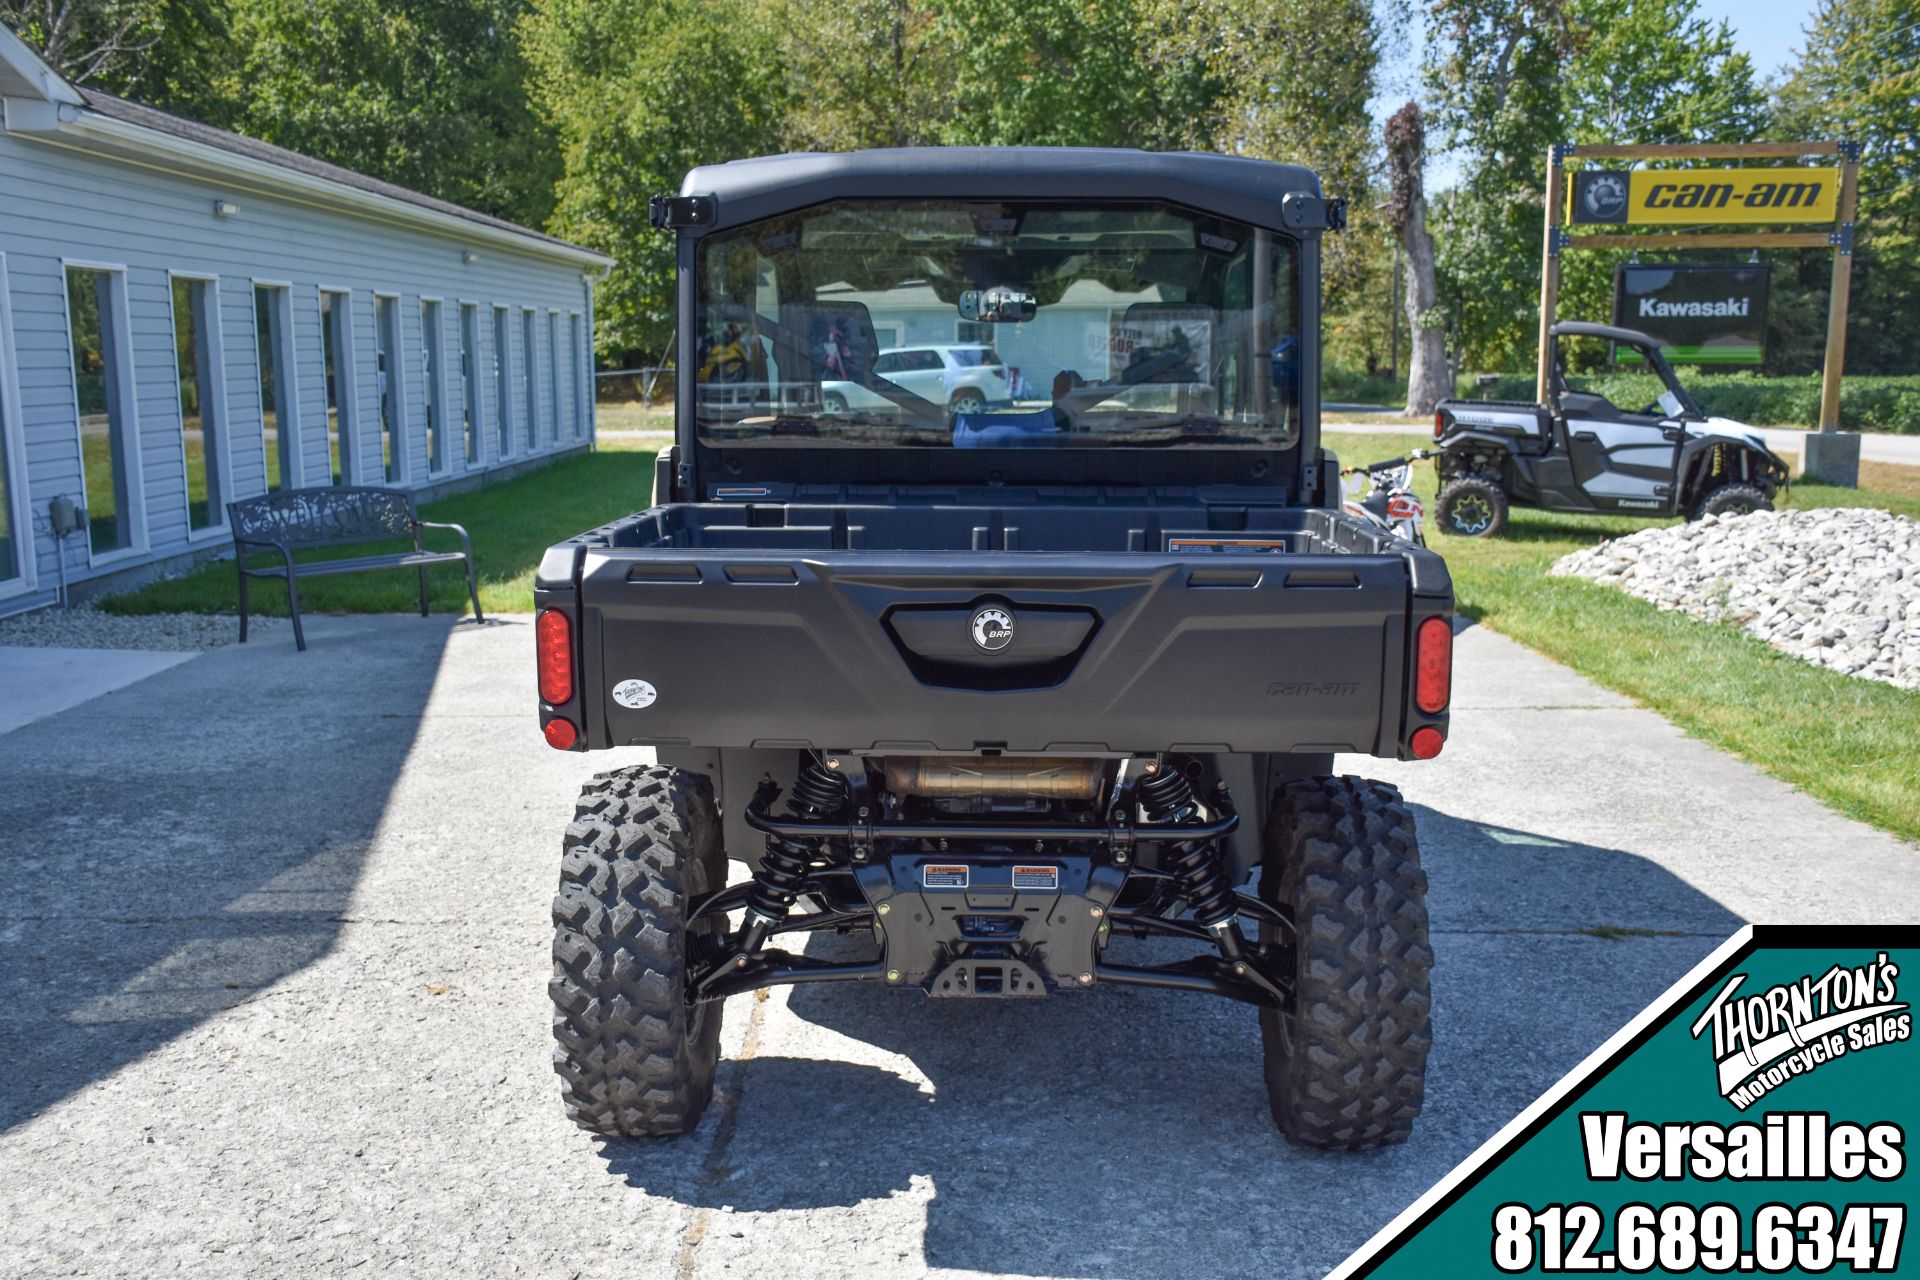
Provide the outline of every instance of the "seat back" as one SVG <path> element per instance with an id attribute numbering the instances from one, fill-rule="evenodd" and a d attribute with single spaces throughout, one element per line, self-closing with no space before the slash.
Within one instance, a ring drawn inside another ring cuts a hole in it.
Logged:
<path id="1" fill-rule="evenodd" d="M 1212 307 L 1152 302 L 1136 302 L 1128 306 L 1110 334 L 1111 377 L 1127 385 L 1145 382 L 1209 383 L 1217 316 Z"/>
<path id="2" fill-rule="evenodd" d="M 281 491 L 228 504 L 231 528 L 237 540 L 278 543 L 291 548 L 338 545 L 413 536 L 418 520 L 413 493 L 406 490 L 374 487 L 328 486 Z"/>
<path id="3" fill-rule="evenodd" d="M 783 382 L 845 381 L 868 386 L 879 347 L 868 306 L 860 301 L 820 300 L 782 304 L 779 325 L 786 332 L 775 348 Z M 787 349 L 790 344 L 805 343 L 805 351 Z"/>

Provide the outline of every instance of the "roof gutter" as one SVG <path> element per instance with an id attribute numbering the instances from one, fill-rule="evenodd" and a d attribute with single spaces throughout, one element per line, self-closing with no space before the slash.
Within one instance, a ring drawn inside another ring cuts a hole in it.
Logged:
<path id="1" fill-rule="evenodd" d="M 615 259 L 595 251 L 525 235 L 314 176 L 101 115 L 82 107 L 64 105 L 55 110 L 21 111 L 9 99 L 5 125 L 9 134 L 49 144 L 108 155 L 119 161 L 164 171 L 187 170 L 195 175 L 238 188 L 333 210 L 345 210 L 380 221 L 427 230 L 452 238 L 509 248 L 519 253 L 603 270 L 612 266 Z"/>

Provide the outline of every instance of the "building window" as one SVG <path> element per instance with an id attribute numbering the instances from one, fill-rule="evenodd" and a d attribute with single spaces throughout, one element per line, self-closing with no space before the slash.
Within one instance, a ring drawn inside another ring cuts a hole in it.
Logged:
<path id="1" fill-rule="evenodd" d="M 479 463 L 481 456 L 479 392 L 476 374 L 475 355 L 478 344 L 478 324 L 477 307 L 469 302 L 460 307 L 460 400 L 463 416 L 463 440 L 465 461 L 469 466 Z"/>
<path id="2" fill-rule="evenodd" d="M 11 432 L 15 425 L 7 409 L 7 404 L 17 389 L 0 381 L 0 582 L 10 582 L 25 575 L 22 548 L 14 522 L 16 492 L 10 471 Z M 0 379 L 8 378 L 12 366 L 4 348 L 0 348 Z M 5 271 L 0 267 L 0 287 L 5 285 Z M 0 334 L 0 341 L 4 341 L 6 334 Z M 6 304 L 0 299 L 0 307 Z"/>
<path id="3" fill-rule="evenodd" d="M 494 309 L 492 353 L 492 366 L 496 399 L 496 422 L 498 457 L 505 459 L 512 454 L 512 418 L 513 390 L 510 339 L 511 329 L 508 309 L 497 305 Z"/>
<path id="4" fill-rule="evenodd" d="M 289 378 L 292 361 L 286 358 L 290 293 L 285 287 L 254 286 L 254 313 L 266 489 L 270 493 L 292 486 L 294 449 L 292 405 Z"/>
<path id="5" fill-rule="evenodd" d="M 423 300 L 421 304 L 423 397 L 426 416 L 429 472 L 438 474 L 448 466 L 448 452 L 446 442 L 446 408 L 443 382 L 443 345 L 442 305 L 438 300 Z"/>
<path id="6" fill-rule="evenodd" d="M 522 400 L 525 410 L 525 433 L 528 452 L 536 452 L 539 447 L 538 424 L 539 409 L 538 400 L 538 380 L 535 312 L 529 309 L 522 312 Z"/>
<path id="7" fill-rule="evenodd" d="M 120 346 L 124 285 L 118 272 L 70 266 L 66 271 L 70 350 L 74 375 L 83 466 L 83 494 L 88 515 L 90 551 L 97 556 L 135 545 L 131 516 L 132 448 Z"/>
<path id="8" fill-rule="evenodd" d="M 350 294 L 323 290 L 320 294 L 327 443 L 331 483 L 339 486 L 352 480 L 351 442 L 348 437 L 351 416 L 346 407 L 350 393 L 348 358 L 351 347 Z"/>
<path id="9" fill-rule="evenodd" d="M 400 339 L 398 324 L 397 297 L 377 296 L 376 339 L 377 385 L 380 409 L 380 431 L 384 478 L 390 484 L 399 482 L 405 471 L 405 446 L 398 358 Z"/>
<path id="10" fill-rule="evenodd" d="M 223 526 L 219 436 L 225 425 L 217 419 L 221 401 L 212 349 L 216 327 L 213 312 L 215 282 L 203 279 L 172 277 L 171 288 L 181 440 L 186 475 L 189 532 Z"/>
<path id="11" fill-rule="evenodd" d="M 586 434 L 592 390 L 588 352 L 583 344 L 583 317 L 575 312 L 570 317 L 570 366 L 573 372 L 575 394 L 574 395 L 572 432 L 576 439 L 584 438 Z"/>
<path id="12" fill-rule="evenodd" d="M 548 433 L 550 441 L 556 442 L 560 439 L 563 416 L 561 402 L 563 384 L 562 371 L 564 367 L 560 360 L 558 328 L 559 317 L 557 312 L 549 312 L 547 318 L 547 360 L 550 416 Z"/>

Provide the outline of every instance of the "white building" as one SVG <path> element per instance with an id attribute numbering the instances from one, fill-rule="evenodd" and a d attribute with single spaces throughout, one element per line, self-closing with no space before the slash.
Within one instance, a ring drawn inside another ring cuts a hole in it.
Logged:
<path id="1" fill-rule="evenodd" d="M 0 614 L 50 603 L 61 578 L 96 589 L 122 586 L 231 548 L 224 504 L 271 490 L 339 483 L 439 490 L 588 447 L 593 437 L 592 285 L 613 260 L 586 248 L 249 139 L 65 83 L 12 34 L 0 27 L 0 545 Z M 84 512 L 84 528 L 56 541 L 50 512 L 63 498 Z"/>

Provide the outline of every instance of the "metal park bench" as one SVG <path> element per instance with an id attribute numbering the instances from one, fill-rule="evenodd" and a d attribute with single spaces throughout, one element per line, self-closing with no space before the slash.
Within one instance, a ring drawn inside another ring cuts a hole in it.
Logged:
<path id="1" fill-rule="evenodd" d="M 428 616 L 428 568 L 437 564 L 464 562 L 476 620 L 485 621 L 479 604 L 470 537 L 461 525 L 420 520 L 410 491 L 375 487 L 317 487 L 279 492 L 228 504 L 238 575 L 241 643 L 249 637 L 249 578 L 284 578 L 287 586 L 290 613 L 298 649 L 305 651 L 297 584 L 299 578 L 402 568 L 418 569 L 421 616 Z M 295 562 L 295 550 L 388 540 L 411 537 L 413 550 L 317 561 Z M 446 529 L 459 533 L 462 551 L 432 551 L 422 547 L 421 530 Z M 282 564 L 250 568 L 245 561 L 250 551 L 278 551 Z"/>

